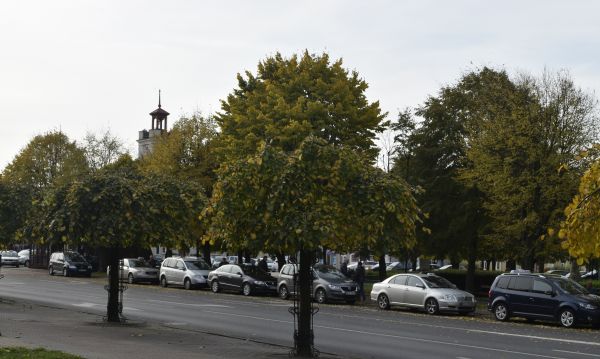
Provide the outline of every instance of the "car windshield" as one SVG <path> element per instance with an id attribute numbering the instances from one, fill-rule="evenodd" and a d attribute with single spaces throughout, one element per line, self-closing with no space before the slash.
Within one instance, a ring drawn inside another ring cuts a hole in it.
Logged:
<path id="1" fill-rule="evenodd" d="M 8 257 L 14 257 L 18 256 L 17 253 L 18 252 L 12 251 L 2 251 L 2 255 Z"/>
<path id="2" fill-rule="evenodd" d="M 252 276 L 255 275 L 271 275 L 269 274 L 258 267 L 256 266 L 243 266 L 242 268 L 245 274 L 248 275 Z"/>
<path id="3" fill-rule="evenodd" d="M 129 267 L 134 267 L 132 268 L 139 267 L 150 267 L 150 266 L 145 260 L 135 259 L 131 259 L 127 262 L 129 262 Z"/>
<path id="4" fill-rule="evenodd" d="M 442 277 L 436 276 L 428 276 L 426 277 L 421 277 L 430 288 L 455 288 L 455 287 L 451 282 L 446 279 Z"/>
<path id="5" fill-rule="evenodd" d="M 322 278 L 326 280 L 347 280 L 347 277 L 335 268 L 334 267 L 324 266 L 320 266 L 314 268 L 320 278 Z"/>
<path id="6" fill-rule="evenodd" d="M 565 292 L 571 294 L 590 294 L 584 287 L 577 283 L 572 280 L 565 278 L 551 278 L 549 279 Z"/>
<path id="7" fill-rule="evenodd" d="M 78 253 L 65 253 L 64 256 L 65 260 L 75 262 L 85 262 L 85 259 Z"/>
<path id="8" fill-rule="evenodd" d="M 208 270 L 210 269 L 207 263 L 202 260 L 196 260 L 192 261 L 185 261 L 186 267 L 190 270 Z"/>

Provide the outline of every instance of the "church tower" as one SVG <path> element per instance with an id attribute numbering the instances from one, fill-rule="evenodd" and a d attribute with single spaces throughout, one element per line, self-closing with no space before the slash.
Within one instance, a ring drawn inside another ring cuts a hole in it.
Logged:
<path id="1" fill-rule="evenodd" d="M 156 139 L 167 131 L 167 118 L 169 113 L 161 108 L 161 91 L 159 90 L 158 108 L 150 113 L 152 120 L 151 129 L 139 131 L 138 148 L 138 158 L 142 158 L 146 155 L 152 152 Z"/>

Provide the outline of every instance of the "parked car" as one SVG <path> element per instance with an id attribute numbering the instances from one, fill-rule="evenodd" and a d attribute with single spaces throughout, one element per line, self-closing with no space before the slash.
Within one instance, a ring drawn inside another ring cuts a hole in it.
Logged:
<path id="1" fill-rule="evenodd" d="M 391 270 L 400 271 L 407 271 L 411 268 L 411 264 L 410 262 L 406 263 L 402 262 L 391 262 L 386 268 L 387 271 L 393 271 Z"/>
<path id="2" fill-rule="evenodd" d="M 1 257 L 0 262 L 2 266 L 13 266 L 18 268 L 20 265 L 19 257 L 16 251 L 10 250 L 0 251 L 0 255 Z"/>
<path id="3" fill-rule="evenodd" d="M 378 271 L 379 269 L 379 263 L 378 263 L 374 265 L 369 269 L 372 271 Z M 390 263 L 386 263 L 386 269 L 387 271 L 387 267 L 392 264 Z"/>
<path id="4" fill-rule="evenodd" d="M 18 252 L 19 260 L 20 265 L 25 265 L 23 266 L 29 267 L 30 257 L 30 251 L 29 249 L 25 249 Z"/>
<path id="5" fill-rule="evenodd" d="M 473 295 L 467 292 L 457 289 L 455 285 L 442 277 L 430 273 L 428 274 L 400 274 L 389 277 L 382 282 L 374 283 L 370 296 L 372 300 L 376 301 L 379 309 L 388 309 L 393 305 L 411 308 L 423 309 L 429 314 L 436 314 L 439 312 L 456 312 L 462 314 L 467 314 L 476 310 L 476 301 Z"/>
<path id="6" fill-rule="evenodd" d="M 64 252 L 55 252 L 51 254 L 48 270 L 50 275 L 53 275 L 57 273 L 61 274 L 66 277 L 67 276 L 83 275 L 91 278 L 92 266 L 79 253 L 71 251 L 66 251 Z"/>
<path id="7" fill-rule="evenodd" d="M 208 278 L 212 291 L 216 293 L 222 290 L 229 291 L 241 292 L 246 296 L 257 293 L 272 294 L 277 294 L 276 280 L 268 273 L 255 266 L 249 265 L 244 265 L 226 264 L 210 272 Z"/>
<path id="8" fill-rule="evenodd" d="M 551 274 L 556 275 L 565 276 L 571 272 L 567 270 L 549 270 L 544 273 L 546 274 Z"/>
<path id="9" fill-rule="evenodd" d="M 324 303 L 332 300 L 345 301 L 351 305 L 356 301 L 357 289 L 357 284 L 348 278 L 334 267 L 326 265 L 315 265 L 313 268 L 313 288 L 312 297 L 319 303 Z M 286 299 L 291 295 L 295 295 L 294 282 L 294 276 L 297 272 L 298 268 L 298 264 L 285 264 L 280 273 L 277 287 L 279 295 L 282 299 Z"/>
<path id="10" fill-rule="evenodd" d="M 148 262 L 143 259 L 126 258 L 122 260 L 122 265 L 120 265 L 120 277 L 122 280 L 126 280 L 131 284 L 141 282 L 158 283 L 158 277 L 159 271 L 155 268 L 150 266 Z M 107 276 L 109 273 L 110 267 L 107 267 Z"/>
<path id="11" fill-rule="evenodd" d="M 595 270 L 593 270 L 581 275 L 581 278 L 584 279 L 598 279 L 598 271 L 594 269 Z"/>
<path id="12" fill-rule="evenodd" d="M 367 261 L 362 261 L 365 270 L 371 270 L 373 266 L 378 264 L 378 262 L 366 260 Z M 355 271 L 358 265 L 358 262 L 354 262 L 349 264 L 348 263 L 347 270 L 351 272 Z"/>
<path id="13" fill-rule="evenodd" d="M 600 326 L 600 297 L 589 293 L 586 289 L 574 281 L 557 275 L 528 274 L 517 273 L 499 275 L 494 281 L 489 292 L 488 308 L 493 314 L 497 321 L 506 321 L 513 317 L 521 317 L 531 320 L 541 320 L 556 321 L 565 327 L 572 327 L 580 323 L 590 323 L 596 327 Z"/>
<path id="14" fill-rule="evenodd" d="M 207 279 L 211 267 L 202 259 L 187 260 L 182 258 L 170 257 L 164 260 L 161 265 L 159 278 L 162 287 L 166 287 L 170 285 L 175 285 L 182 286 L 186 289 L 191 289 L 197 287 L 207 287 L 208 283 Z"/>

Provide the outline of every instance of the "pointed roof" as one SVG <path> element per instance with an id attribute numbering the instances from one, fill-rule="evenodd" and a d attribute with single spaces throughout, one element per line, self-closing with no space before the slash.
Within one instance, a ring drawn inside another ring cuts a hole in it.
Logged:
<path id="1" fill-rule="evenodd" d="M 150 113 L 151 116 L 156 117 L 165 117 L 169 115 L 169 113 L 161 108 L 161 90 L 159 90 L 159 97 L 158 108 Z"/>

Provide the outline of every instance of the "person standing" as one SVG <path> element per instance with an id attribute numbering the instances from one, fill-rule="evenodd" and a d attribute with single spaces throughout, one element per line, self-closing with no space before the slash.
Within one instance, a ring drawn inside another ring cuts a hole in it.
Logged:
<path id="1" fill-rule="evenodd" d="M 358 286 L 358 294 L 361 301 L 362 302 L 366 301 L 365 300 L 364 286 L 365 274 L 365 270 L 361 260 L 360 262 L 359 260 L 355 273 L 355 280 Z"/>
<path id="2" fill-rule="evenodd" d="M 263 256 L 263 257 L 260 262 L 259 260 L 258 267 L 258 268 L 265 272 L 269 272 L 267 260 L 267 256 Z"/>
<path id="3" fill-rule="evenodd" d="M 347 264 L 348 266 L 348 261 L 346 260 L 345 259 L 341 266 L 340 270 L 342 274 L 344 274 L 347 278 L 348 276 L 348 269 Z"/>

